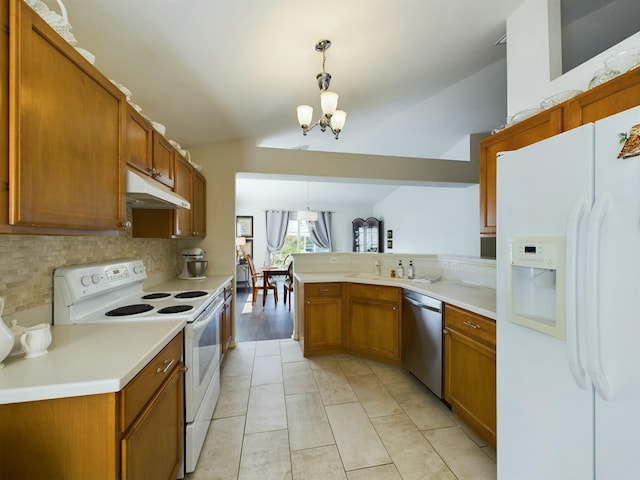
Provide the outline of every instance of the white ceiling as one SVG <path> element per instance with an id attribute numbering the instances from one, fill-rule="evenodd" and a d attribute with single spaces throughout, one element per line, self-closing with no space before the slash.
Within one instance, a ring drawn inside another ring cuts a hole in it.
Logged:
<path id="1" fill-rule="evenodd" d="M 96 55 L 96 66 L 109 77 L 128 87 L 145 114 L 168 127 L 166 136 L 186 147 L 241 138 L 254 138 L 259 146 L 433 158 L 447 157 L 447 153 L 470 134 L 488 131 L 505 121 L 506 109 L 505 45 L 493 45 L 505 32 L 505 19 L 525 0 L 370 0 L 366 2 L 334 0 L 312 3 L 295 0 L 63 0 L 79 46 Z M 316 128 L 304 138 L 296 121 L 295 107 L 304 102 L 319 110 L 319 92 L 315 78 L 321 70 L 322 55 L 314 50 L 317 40 L 328 38 L 334 43 L 327 53 L 326 69 L 333 77 L 331 88 L 340 94 L 339 107 L 347 111 L 347 122 L 339 141 Z M 44 0 L 52 10 L 59 11 L 54 0 Z"/>
<path id="2" fill-rule="evenodd" d="M 506 114 L 506 46 L 493 44 L 506 32 L 506 18 L 526 0 L 369 0 L 365 2 L 334 0 L 313 3 L 291 0 L 64 0 L 78 45 L 96 55 L 96 65 L 104 74 L 129 88 L 147 116 L 167 126 L 166 136 L 187 147 L 251 137 L 261 147 L 464 160 L 468 153 L 467 134 L 489 131 L 504 122 Z M 315 78 L 320 71 L 322 57 L 314 48 L 318 40 L 328 37 L 333 44 L 327 53 L 326 71 L 333 75 L 331 89 L 340 94 L 339 107 L 347 111 L 347 123 L 338 141 L 316 128 L 304 138 L 296 121 L 295 107 L 302 103 L 313 105 L 317 119 L 320 95 Z M 331 199 L 342 198 L 344 204 L 375 204 L 398 186 L 382 185 L 368 186 L 315 179 L 310 198 L 328 206 Z M 306 183 L 289 177 L 284 184 L 245 178 L 237 181 L 238 202 L 255 188 L 268 189 L 273 199 L 295 191 L 295 198 L 306 198 Z M 612 0 L 563 0 L 563 21 L 569 20 Z M 60 12 L 56 0 L 43 0 L 53 11 Z"/>

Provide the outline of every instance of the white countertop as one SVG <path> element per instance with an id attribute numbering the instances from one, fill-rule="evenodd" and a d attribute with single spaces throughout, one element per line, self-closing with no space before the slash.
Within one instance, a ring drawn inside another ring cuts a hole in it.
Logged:
<path id="1" fill-rule="evenodd" d="M 303 283 L 330 282 L 346 282 L 378 285 L 395 286 L 421 293 L 444 302 L 484 316 L 496 320 L 496 290 L 492 288 L 467 284 L 463 282 L 448 280 L 443 280 L 430 284 L 404 278 L 403 279 L 362 274 L 350 272 L 340 273 L 294 273 L 297 280 Z M 358 277 L 362 275 L 368 278 Z"/>
<path id="2" fill-rule="evenodd" d="M 0 369 L 0 404 L 4 404 L 120 391 L 146 365 L 182 330 L 185 324 L 185 320 L 164 320 L 158 321 L 115 323 L 100 323 L 51 327 L 52 341 L 47 354 L 40 357 L 27 359 L 21 354 L 4 359 L 4 368 Z"/>

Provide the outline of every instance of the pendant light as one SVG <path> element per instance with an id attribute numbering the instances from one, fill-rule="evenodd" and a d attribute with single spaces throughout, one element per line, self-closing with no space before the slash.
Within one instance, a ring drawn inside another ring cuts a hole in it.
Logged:
<path id="1" fill-rule="evenodd" d="M 318 220 L 318 211 L 310 211 L 309 198 L 309 182 L 307 182 L 307 210 L 297 211 L 297 217 L 298 221 L 309 221 L 309 222 Z"/>

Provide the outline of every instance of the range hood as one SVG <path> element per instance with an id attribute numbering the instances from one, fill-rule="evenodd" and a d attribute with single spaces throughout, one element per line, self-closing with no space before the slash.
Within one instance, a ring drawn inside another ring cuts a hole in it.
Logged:
<path id="1" fill-rule="evenodd" d="M 190 209 L 190 204 L 185 198 L 158 184 L 149 178 L 137 173 L 130 169 L 127 169 L 127 205 L 132 208 L 159 209 L 172 209 L 179 208 Z"/>

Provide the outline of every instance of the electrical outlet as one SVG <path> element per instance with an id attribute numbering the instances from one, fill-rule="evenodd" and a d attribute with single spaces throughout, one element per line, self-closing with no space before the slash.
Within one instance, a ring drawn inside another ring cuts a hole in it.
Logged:
<path id="1" fill-rule="evenodd" d="M 449 267 L 452 270 L 459 270 L 459 263 L 455 262 L 450 262 Z"/>
<path id="2" fill-rule="evenodd" d="M 339 261 L 340 260 L 336 257 L 330 257 L 330 263 L 338 263 Z"/>

